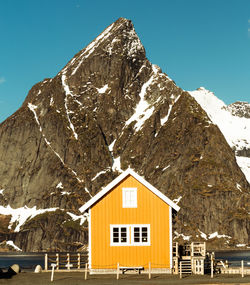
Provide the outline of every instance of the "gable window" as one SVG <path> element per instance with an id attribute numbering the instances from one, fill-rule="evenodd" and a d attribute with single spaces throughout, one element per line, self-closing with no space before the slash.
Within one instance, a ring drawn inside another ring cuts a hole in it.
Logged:
<path id="1" fill-rule="evenodd" d="M 122 198 L 123 208 L 137 208 L 137 188 L 122 188 Z"/>
<path id="2" fill-rule="evenodd" d="M 129 227 L 126 225 L 111 225 L 110 227 L 111 241 L 111 245 L 120 245 L 118 246 L 124 245 L 128 245 L 129 241 L 128 237 L 129 235 Z"/>
<path id="3" fill-rule="evenodd" d="M 140 225 L 110 225 L 110 245 L 113 246 L 145 246 L 150 245 L 150 226 L 149 224 L 143 225 L 138 224 Z"/>

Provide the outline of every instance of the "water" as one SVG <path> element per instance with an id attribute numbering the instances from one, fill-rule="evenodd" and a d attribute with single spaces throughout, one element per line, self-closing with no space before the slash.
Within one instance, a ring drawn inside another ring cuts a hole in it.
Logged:
<path id="1" fill-rule="evenodd" d="M 5 269 L 14 264 L 19 264 L 20 268 L 21 266 L 22 271 L 34 271 L 35 268 L 37 264 L 41 265 L 43 269 L 44 267 L 44 257 L 45 253 L 0 253 L 0 268 Z M 241 266 L 241 260 L 244 260 L 244 266 L 250 267 L 250 250 L 241 250 L 237 251 L 221 251 L 215 252 L 215 258 L 218 260 L 226 260 L 229 262 L 229 266 L 237 266 L 237 267 Z"/>
<path id="2" fill-rule="evenodd" d="M 37 264 L 41 265 L 43 269 L 44 267 L 44 253 L 0 253 L 0 268 L 5 269 L 14 264 L 18 264 L 21 268 L 22 271 L 34 271 L 35 268 Z"/>
<path id="3" fill-rule="evenodd" d="M 244 266 L 250 267 L 250 250 L 245 250 L 233 251 L 227 250 L 229 251 L 221 251 L 215 252 L 215 258 L 218 260 L 222 260 L 226 261 L 226 259 L 229 263 L 229 266 L 241 266 L 241 262 L 243 259 L 244 263 Z"/>

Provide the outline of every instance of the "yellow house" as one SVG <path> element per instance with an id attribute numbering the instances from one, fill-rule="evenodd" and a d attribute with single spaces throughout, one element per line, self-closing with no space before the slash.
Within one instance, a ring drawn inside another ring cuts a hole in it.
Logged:
<path id="1" fill-rule="evenodd" d="M 79 209 L 83 213 L 88 211 L 89 219 L 89 267 L 92 273 L 111 272 L 116 269 L 118 262 L 121 267 L 143 267 L 147 270 L 150 262 L 152 272 L 156 271 L 159 272 L 170 273 L 172 268 L 172 209 L 178 211 L 180 207 L 168 198 L 143 178 L 129 168 L 120 175 L 98 193 L 90 200 Z"/>

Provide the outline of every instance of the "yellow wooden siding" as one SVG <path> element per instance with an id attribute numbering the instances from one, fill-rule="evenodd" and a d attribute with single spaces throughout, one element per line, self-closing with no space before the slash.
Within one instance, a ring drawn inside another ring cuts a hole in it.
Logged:
<path id="1" fill-rule="evenodd" d="M 129 175 L 94 205 L 91 207 L 91 266 L 93 269 L 102 268 L 116 268 L 118 261 L 121 266 L 143 266 L 147 268 L 150 261 L 153 268 L 170 268 L 170 251 L 169 228 L 169 206 L 132 176 Z M 150 224 L 150 236 L 151 246 L 110 246 L 110 224 L 127 225 L 140 224 Z M 122 187 L 137 187 L 137 208 L 122 208 Z"/>

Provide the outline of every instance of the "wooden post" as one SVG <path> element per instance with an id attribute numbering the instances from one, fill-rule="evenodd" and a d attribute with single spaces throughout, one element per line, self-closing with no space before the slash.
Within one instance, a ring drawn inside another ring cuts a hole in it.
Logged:
<path id="1" fill-rule="evenodd" d="M 85 267 L 85 280 L 87 280 L 87 274 L 88 268 L 88 264 L 86 262 Z"/>
<path id="2" fill-rule="evenodd" d="M 214 272 L 213 263 L 213 255 L 211 255 L 211 278 L 213 278 L 213 270 Z"/>
<path id="3" fill-rule="evenodd" d="M 149 279 L 151 279 L 151 262 L 149 262 Z"/>
<path id="4" fill-rule="evenodd" d="M 182 279 L 182 260 L 180 263 L 180 279 Z"/>
<path id="5" fill-rule="evenodd" d="M 51 265 L 52 269 L 51 276 L 51 282 L 53 282 L 54 274 L 54 270 L 57 265 L 53 263 Z"/>
<path id="6" fill-rule="evenodd" d="M 241 275 L 243 279 L 244 276 L 244 262 L 242 259 L 241 264 Z"/>
<path id="7" fill-rule="evenodd" d="M 201 274 L 204 275 L 205 271 L 205 261 L 203 258 L 201 261 L 201 267 L 202 265 L 201 270 Z"/>
<path id="8" fill-rule="evenodd" d="M 119 261 L 117 264 L 117 281 L 119 278 Z"/>
<path id="9" fill-rule="evenodd" d="M 70 263 L 70 255 L 71 254 L 67 253 L 67 266 L 65 266 L 69 269 L 67 270 L 70 270 L 70 265 L 69 267 Z"/>
<path id="10" fill-rule="evenodd" d="M 179 268 L 178 264 L 179 262 L 179 258 L 177 257 L 175 261 L 175 274 L 179 274 Z"/>
<path id="11" fill-rule="evenodd" d="M 80 253 L 76 254 L 78 255 L 78 260 L 77 258 L 78 263 L 77 268 L 80 269 L 81 262 L 80 264 L 81 258 Z"/>
<path id="12" fill-rule="evenodd" d="M 48 255 L 46 252 L 45 257 L 45 268 L 44 268 L 46 272 L 48 269 Z"/>
<path id="13" fill-rule="evenodd" d="M 59 267 L 59 255 L 60 254 L 56 253 L 56 268 L 58 271 Z"/>
<path id="14" fill-rule="evenodd" d="M 204 256 L 206 256 L 206 242 L 204 242 L 203 255 Z"/>

